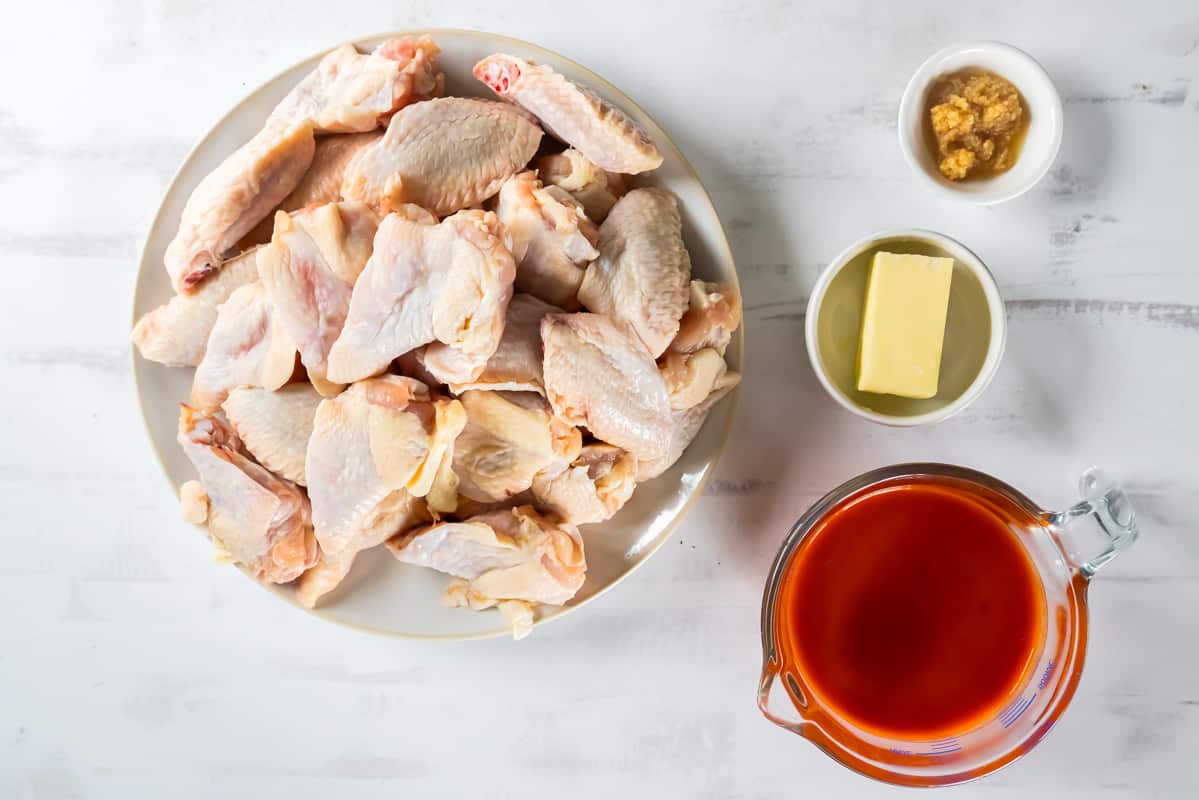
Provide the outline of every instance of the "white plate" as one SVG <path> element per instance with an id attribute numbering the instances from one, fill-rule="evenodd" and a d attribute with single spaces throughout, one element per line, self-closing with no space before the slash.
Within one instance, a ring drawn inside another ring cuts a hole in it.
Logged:
<path id="1" fill-rule="evenodd" d="M 658 125 L 622 92 L 582 66 L 530 43 L 486 33 L 454 30 L 404 31 L 432 34 L 442 51 L 438 61 L 446 76 L 446 94 L 491 97 L 490 91 L 471 77 L 472 65 L 497 50 L 549 65 L 621 107 L 647 131 L 664 155 L 664 164 L 643 182 L 673 190 L 680 200 L 685 238 L 696 278 L 737 284 L 732 255 L 717 215 L 694 170 Z M 582 526 L 588 567 L 586 582 L 574 599 L 565 607 L 542 607 L 537 624 L 560 617 L 605 592 L 639 566 L 663 544 L 702 491 L 724 446 L 733 419 L 734 401 L 728 398 L 713 409 L 703 429 L 676 466 L 659 478 L 641 485 L 627 506 L 605 524 Z M 314 613 L 329 621 L 380 634 L 407 638 L 468 639 L 509 633 L 497 612 L 444 608 L 440 599 L 448 578 L 440 573 L 397 563 L 383 547 L 360 554 L 348 579 Z M 244 98 L 204 136 L 184 161 L 165 194 L 143 246 L 134 300 L 134 319 L 168 300 L 173 294 L 161 260 L 189 193 L 223 158 L 255 134 L 273 107 L 325 55 L 322 51 L 276 76 Z M 179 403 L 188 398 L 193 370 L 168 368 L 142 359 L 134 350 L 133 374 L 148 433 L 169 481 L 175 489 L 196 475 L 175 440 Z M 740 370 L 743 339 L 738 331 L 726 355 L 731 369 Z M 359 49 L 370 49 L 395 33 L 358 40 Z M 275 594 L 294 604 L 292 587 L 267 585 Z M 204 558 L 207 546 L 197 535 L 195 552 L 182 557 Z"/>

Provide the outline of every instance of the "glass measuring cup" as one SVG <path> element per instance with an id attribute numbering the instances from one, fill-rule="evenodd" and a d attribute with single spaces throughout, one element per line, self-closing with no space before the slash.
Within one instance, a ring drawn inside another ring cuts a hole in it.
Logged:
<path id="1" fill-rule="evenodd" d="M 773 722 L 809 740 L 841 764 L 873 778 L 895 784 L 926 787 L 956 784 L 987 775 L 1025 754 L 1046 735 L 1071 700 L 1082 671 L 1087 634 L 1086 590 L 1098 570 L 1131 544 L 1138 535 L 1134 511 L 1120 487 L 1096 470 L 1088 470 L 1079 481 L 1083 500 L 1062 512 L 1044 511 L 1012 487 L 983 473 L 951 465 L 919 463 L 881 468 L 848 481 L 814 504 L 798 521 L 787 536 L 769 574 L 762 608 L 763 666 L 758 695 L 759 709 Z M 838 712 L 813 688 L 778 625 L 781 586 L 807 535 L 847 500 L 879 488 L 930 481 L 1004 507 L 1012 531 L 1035 568 L 1044 602 L 1043 638 L 1009 703 L 971 728 L 943 738 L 924 740 L 895 738 L 864 729 Z"/>

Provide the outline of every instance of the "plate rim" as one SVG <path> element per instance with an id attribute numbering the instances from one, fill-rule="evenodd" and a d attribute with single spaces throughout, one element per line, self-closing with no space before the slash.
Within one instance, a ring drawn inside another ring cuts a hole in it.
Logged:
<path id="1" fill-rule="evenodd" d="M 394 37 L 448 34 L 473 38 L 500 45 L 507 43 L 547 54 L 568 64 L 607 96 L 617 99 L 620 107 L 631 110 L 651 121 L 664 136 L 663 144 L 673 150 L 687 176 L 693 181 L 716 224 L 715 244 L 730 268 L 732 281 L 739 299 L 744 302 L 735 259 L 721 220 L 709 193 L 692 164 L 662 126 L 648 113 L 619 88 L 586 66 L 547 47 L 508 35 L 470 29 L 438 27 L 385 31 L 353 37 L 307 55 L 278 70 L 244 94 L 224 112 L 199 136 L 183 158 L 161 193 L 157 206 L 139 246 L 136 275 L 132 295 L 130 332 L 139 320 L 137 309 L 147 265 L 147 250 L 152 234 L 161 225 L 167 198 L 175 192 L 183 175 L 215 132 L 252 99 L 272 86 L 288 73 L 344 44 L 351 44 L 361 49 L 363 42 Z M 734 421 L 741 387 L 740 383 L 722 402 L 728 404 L 723 430 L 719 431 L 712 455 L 688 497 L 659 534 L 620 575 L 578 603 L 560 606 L 553 615 L 534 621 L 534 629 L 568 616 L 606 594 L 642 567 L 671 537 L 702 496 L 726 450 Z M 510 636 L 510 630 L 504 627 L 475 633 L 429 634 L 409 634 L 329 616 L 322 607 L 308 608 L 294 601 L 282 587 L 256 580 L 244 565 L 235 563 L 236 567 L 253 583 L 286 604 L 324 622 L 366 634 L 403 641 L 476 641 Z M 134 391 L 143 430 L 160 473 L 175 498 L 179 493 L 160 454 L 147 417 L 141 385 L 141 374 L 147 365 L 130 338 L 129 343 Z M 745 371 L 745 311 L 733 345 L 741 376 Z"/>

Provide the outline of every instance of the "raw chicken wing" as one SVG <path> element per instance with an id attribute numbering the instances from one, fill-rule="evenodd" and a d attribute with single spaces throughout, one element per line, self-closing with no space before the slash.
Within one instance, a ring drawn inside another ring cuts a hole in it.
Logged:
<path id="1" fill-rule="evenodd" d="M 177 291 L 190 293 L 206 275 L 220 268 L 221 261 L 232 248 L 296 188 L 314 158 L 316 132 L 365 132 L 380 126 L 394 110 L 440 89 L 441 79 L 434 73 L 432 60 L 438 50 L 429 38 L 388 40 L 370 55 L 361 55 L 349 44 L 328 54 L 311 74 L 290 92 L 271 115 L 263 129 L 202 180 L 190 196 L 183 211 L 178 232 L 164 253 L 165 266 Z"/>
<path id="2" fill-rule="evenodd" d="M 246 457 L 237 436 L 220 414 L 210 415 L 183 405 L 179 424 L 178 441 L 199 474 L 207 500 L 207 520 L 210 536 L 238 562 L 244 565 L 258 578 L 275 583 L 292 581 L 317 560 L 317 546 L 313 534 L 308 500 L 294 483 L 279 478 Z"/>
<path id="3" fill-rule="evenodd" d="M 630 499 L 636 486 L 637 460 L 632 454 L 613 446 L 601 443 L 584 445 L 578 458 L 567 468 L 555 474 L 544 472 L 534 478 L 532 489 L 538 505 L 577 525 L 600 522 L 608 519 Z"/>
<path id="4" fill-rule="evenodd" d="M 312 503 L 314 528 L 323 553 L 332 556 L 397 533 L 397 526 L 413 512 L 410 498 L 429 495 L 444 459 L 452 459 L 453 443 L 465 424 L 465 414 L 459 401 L 432 396 L 427 386 L 411 378 L 387 375 L 357 383 L 336 397 L 323 400 L 318 408 L 307 452 L 305 471 Z"/>
<path id="5" fill-rule="evenodd" d="M 459 480 L 458 492 L 469 499 L 484 503 L 502 501 L 530 488 L 537 473 L 548 468 L 560 470 L 578 455 L 581 445 L 579 430 L 555 418 L 545 398 L 537 394 L 482 391 L 467 391 L 459 397 L 467 416 L 467 423 L 454 445 L 453 469 Z"/>
<path id="6" fill-rule="evenodd" d="M 301 209 L 311 205 L 318 205 L 338 201 L 345 172 L 350 162 L 361 152 L 383 137 L 382 129 L 359 133 L 322 136 L 317 139 L 312 164 L 297 186 L 279 206 L 279 210 L 291 211 Z"/>
<path id="7" fill-rule="evenodd" d="M 405 492 L 397 495 L 389 508 L 389 526 L 365 531 L 350 540 L 342 550 L 335 554 L 321 553 L 317 563 L 301 575 L 296 585 L 298 602 L 306 608 L 314 608 L 322 598 L 338 586 L 349 573 L 358 554 L 362 551 L 381 544 L 394 534 L 405 532 L 418 525 L 426 524 L 433 520 L 427 510 L 425 500 Z"/>
<path id="8" fill-rule="evenodd" d="M 222 405 L 226 417 L 249 453 L 261 464 L 276 474 L 301 486 L 306 485 L 304 470 L 307 446 L 312 432 L 316 410 L 322 399 L 321 395 L 305 382 L 285 386 L 276 391 L 261 388 L 243 387 L 232 390 Z"/>
<path id="9" fill-rule="evenodd" d="M 220 271 L 201 283 L 193 293 L 176 295 L 167 303 L 143 315 L 133 329 L 132 339 L 143 358 L 173 367 L 193 367 L 199 364 L 204 354 L 207 341 L 218 316 L 218 308 L 236 289 L 258 279 L 256 249 L 243 253 L 223 263 Z"/>
<path id="10" fill-rule="evenodd" d="M 517 104 L 536 116 L 548 132 L 576 149 L 601 168 L 617 173 L 634 174 L 657 168 L 663 161 L 661 154 L 647 136 L 624 112 L 601 99 L 590 90 L 567 79 L 547 66 L 534 64 L 512 55 L 494 54 L 476 63 L 473 74 L 501 97 Z"/>
<path id="11" fill-rule="evenodd" d="M 347 168 L 341 196 L 367 203 L 385 212 L 407 202 L 419 205 L 440 217 L 475 205 L 495 194 L 507 178 L 524 168 L 536 151 L 543 132 L 528 114 L 510 105 L 486 100 L 454 97 L 426 101 L 404 109 L 393 117 L 383 138 L 360 154 Z"/>
<path id="12" fill-rule="evenodd" d="M 311 163 L 314 151 L 314 136 L 311 122 L 287 126 L 272 122 L 204 178 L 192 192 L 183 210 L 178 231 L 165 251 L 164 262 L 176 292 L 193 292 L 208 275 L 219 269 L 228 252 L 281 201 L 291 192 Z"/>
<path id="13" fill-rule="evenodd" d="M 582 205 L 588 218 L 596 224 L 601 224 L 617 201 L 626 191 L 623 181 L 619 175 L 608 173 L 598 167 L 577 150 L 572 148 L 561 153 L 544 156 L 538 161 L 538 176 L 547 185 L 554 185 L 566 191 Z"/>
<path id="14" fill-rule="evenodd" d="M 661 189 L 647 188 L 633 190 L 618 202 L 600 228 L 599 258 L 589 266 L 577 297 L 588 310 L 611 315 L 629 321 L 655 358 L 662 354 L 678 332 L 681 318 L 687 308 L 690 273 L 690 258 L 682 240 L 681 223 L 676 199 L 672 193 Z"/>
<path id="15" fill-rule="evenodd" d="M 476 597 L 499 601 L 512 599 L 557 605 L 567 602 L 583 584 L 586 568 L 582 539 L 575 526 L 540 514 L 528 505 L 512 509 L 492 512 L 455 523 L 440 523 L 402 535 L 388 542 L 388 547 L 401 562 L 432 568 L 469 581 L 467 588 L 457 584 L 451 591 L 460 592 L 466 588 Z"/>
<path id="16" fill-rule="evenodd" d="M 585 426 L 595 437 L 629 451 L 641 459 L 659 458 L 667 452 L 671 435 L 670 403 L 665 383 L 654 360 L 628 324 L 603 314 L 550 314 L 541 321 L 544 352 L 544 378 L 547 397 L 558 417 L 573 425 Z"/>
<path id="17" fill-rule="evenodd" d="M 261 282 L 255 281 L 236 290 L 220 308 L 202 359 L 195 372 L 191 397 L 192 403 L 203 410 L 211 411 L 218 408 L 232 389 L 241 386 L 252 386 L 275 390 L 288 382 L 294 370 L 296 347 L 284 330 Z"/>
<path id="18" fill-rule="evenodd" d="M 509 179 L 499 191 L 496 214 L 511 238 L 513 255 L 517 264 L 515 288 L 567 310 L 575 310 L 579 307 L 577 293 L 587 264 L 600 255 L 595 247 L 599 233 L 582 211 L 578 203 L 565 191 L 553 186 L 544 188 L 533 172 L 523 172 Z"/>
<path id="19" fill-rule="evenodd" d="M 310 166 L 292 192 L 278 204 L 277 211 L 297 211 L 311 205 L 321 205 L 338 201 L 346 166 L 364 149 L 377 141 L 384 134 L 380 129 L 363 133 L 329 135 L 318 137 L 315 144 L 315 153 Z M 270 241 L 273 231 L 274 219 L 268 215 L 240 243 L 242 247 L 258 245 Z"/>
<path id="20" fill-rule="evenodd" d="M 502 336 L 496 351 L 487 362 L 483 372 L 472 381 L 465 383 L 449 383 L 451 391 L 459 395 L 470 389 L 484 389 L 520 392 L 529 391 L 545 395 L 542 374 L 543 352 L 540 328 L 541 319 L 548 314 L 562 312 L 559 308 L 544 302 L 531 295 L 518 293 L 513 296 L 508 306 Z"/>
<path id="21" fill-rule="evenodd" d="M 381 372 L 394 359 L 434 340 L 442 345 L 425 351 L 425 366 L 443 382 L 467 382 L 479 376 L 499 344 L 515 271 L 513 259 L 504 242 L 503 231 L 493 213 L 473 210 L 462 211 L 438 223 L 425 211 L 409 206 L 385 217 L 376 234 L 373 253 L 354 288 L 345 324 L 329 355 L 327 378 L 345 384 Z"/>
<path id="22" fill-rule="evenodd" d="M 307 120 L 321 133 L 345 133 L 370 131 L 386 123 L 391 114 L 409 104 L 441 93 L 445 79 L 436 70 L 435 59 L 440 50 L 430 36 L 400 37 L 386 41 L 369 54 L 361 54 L 352 44 L 344 44 L 327 54 L 315 70 L 294 87 L 272 113 L 271 120 L 292 124 Z"/>
<path id="23" fill-rule="evenodd" d="M 260 250 L 258 258 L 259 272 L 280 323 L 298 348 L 309 378 L 318 391 L 327 396 L 334 394 L 342 388 L 325 380 L 328 354 L 345 321 L 354 284 L 370 256 L 378 219 L 368 207 L 357 203 L 332 203 L 305 209 L 292 215 L 282 211 L 277 213 L 272 241 Z"/>
<path id="24" fill-rule="evenodd" d="M 660 360 L 659 367 L 666 382 L 672 410 L 681 410 L 695 406 L 706 399 L 726 373 L 727 369 L 723 356 L 714 348 L 706 348 L 691 353 L 681 353 L 670 349 Z"/>

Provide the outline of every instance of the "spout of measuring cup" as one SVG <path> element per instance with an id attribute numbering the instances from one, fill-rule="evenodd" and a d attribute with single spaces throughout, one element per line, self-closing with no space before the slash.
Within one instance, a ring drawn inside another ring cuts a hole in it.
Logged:
<path id="1" fill-rule="evenodd" d="M 1139 534 L 1134 508 L 1120 485 L 1103 474 L 1099 469 L 1091 467 L 1080 478 L 1080 490 L 1084 499 L 1069 509 L 1049 514 L 1049 522 L 1070 564 L 1088 581 L 1104 566 L 1132 544 Z"/>

